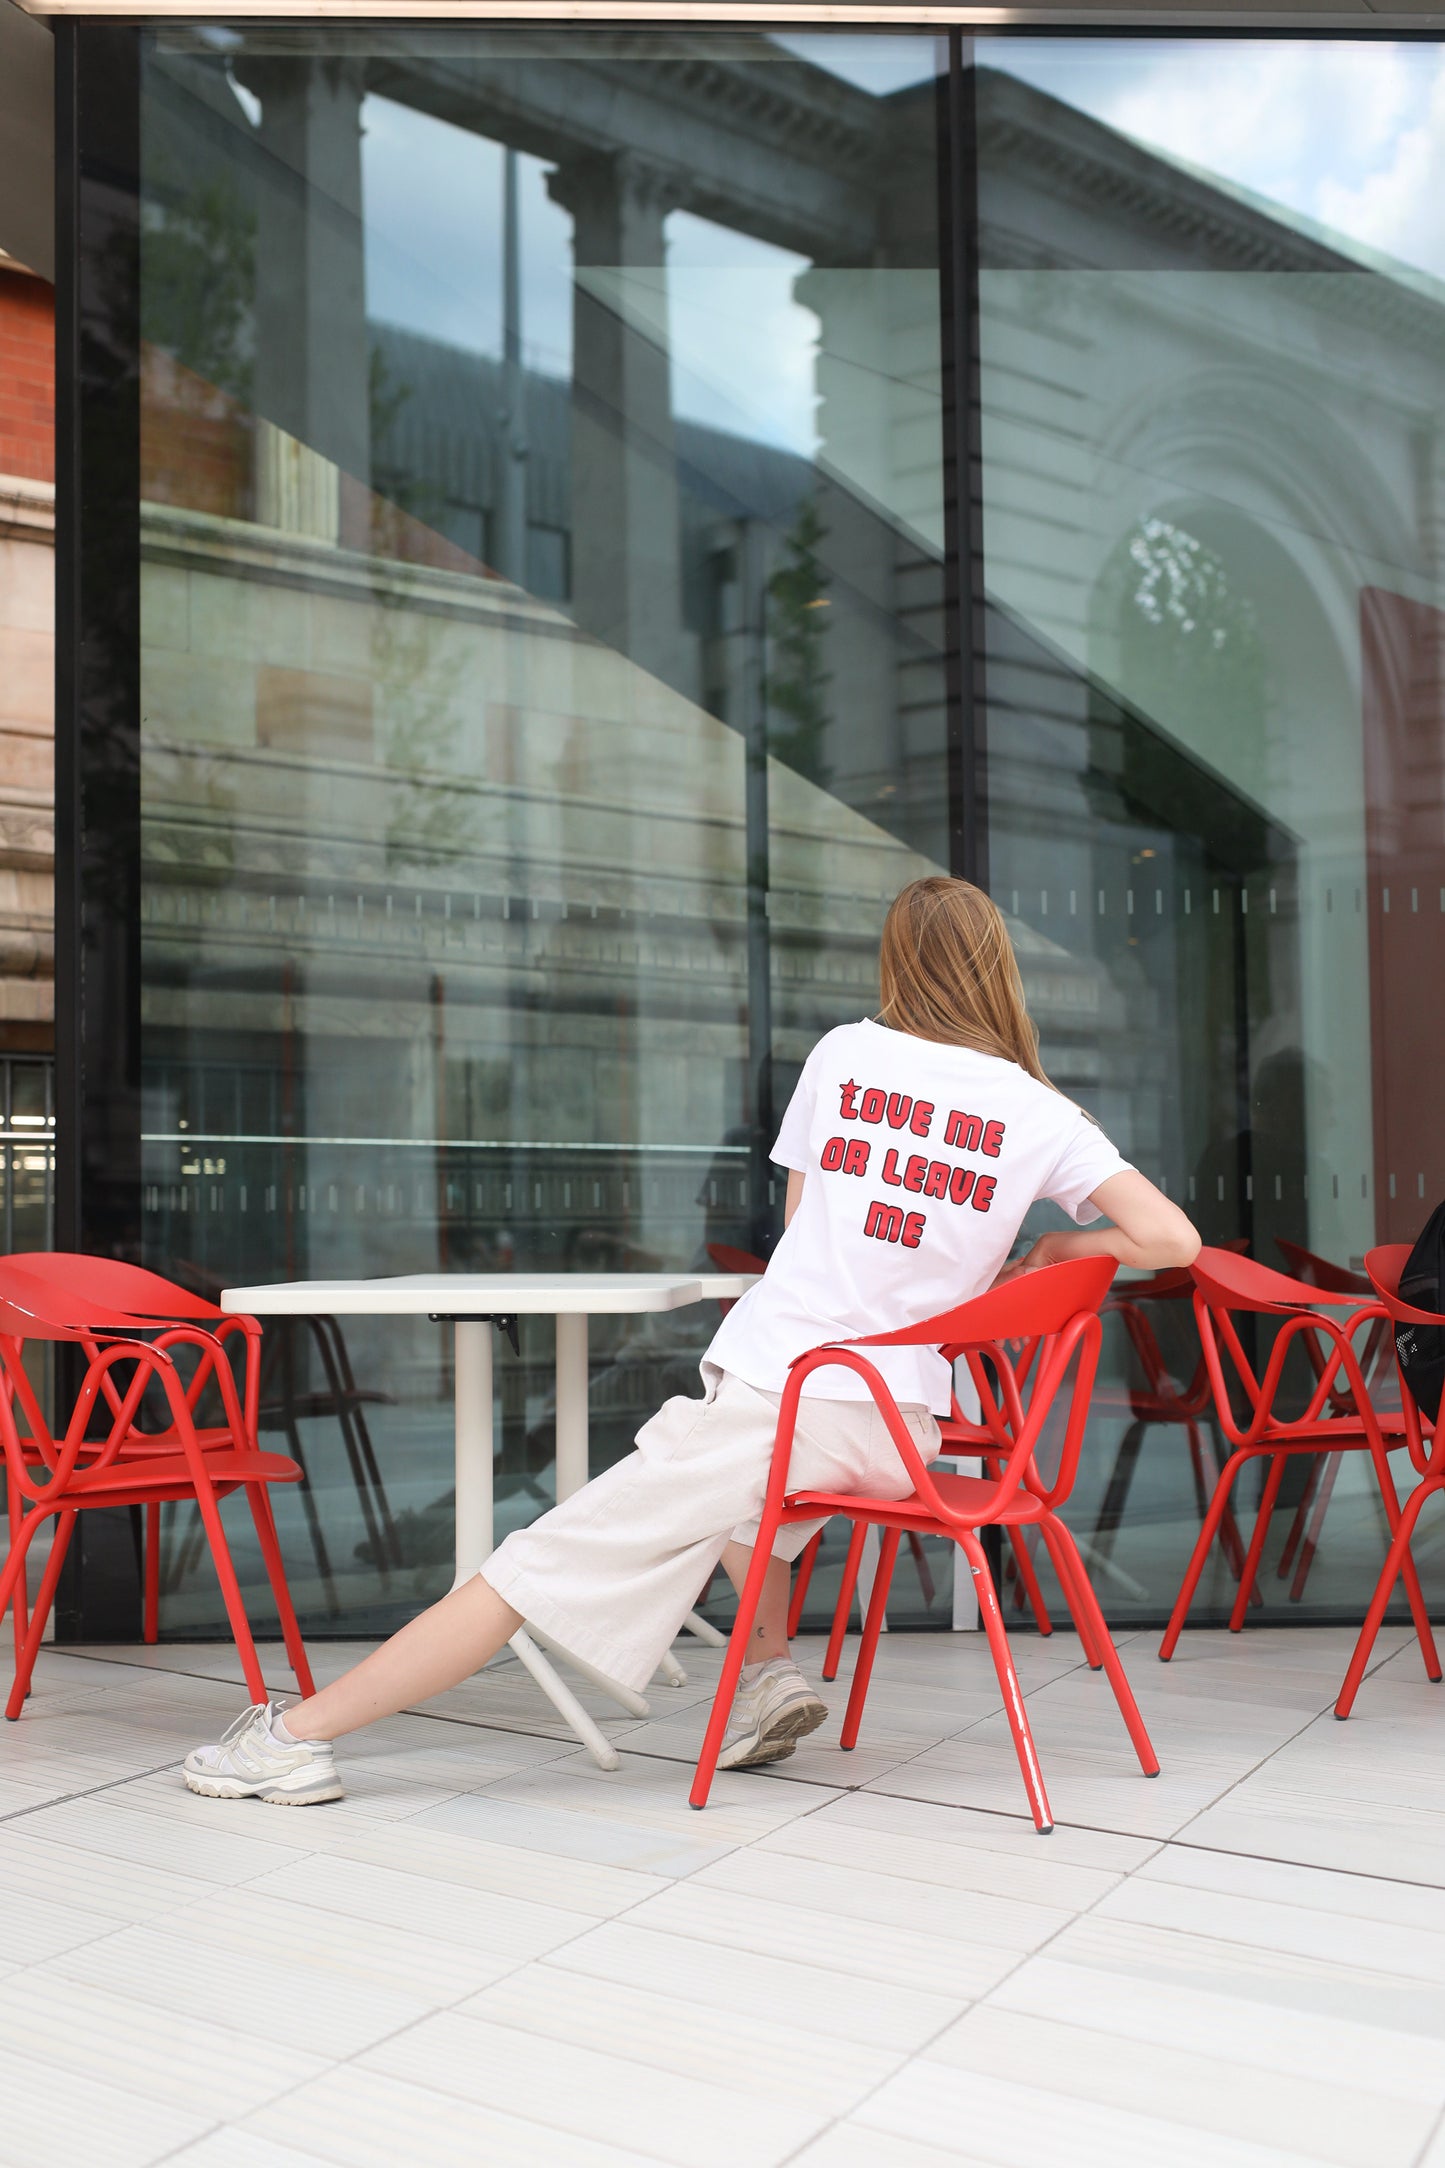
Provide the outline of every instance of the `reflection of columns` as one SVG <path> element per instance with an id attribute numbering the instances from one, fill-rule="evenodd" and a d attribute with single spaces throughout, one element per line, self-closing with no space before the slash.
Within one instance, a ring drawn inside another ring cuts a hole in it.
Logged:
<path id="1" fill-rule="evenodd" d="M 362 68 L 353 60 L 271 58 L 246 61 L 238 72 L 263 103 L 258 140 L 266 157 L 258 200 L 256 402 L 259 414 L 308 448 L 364 482 L 370 480 L 369 363 L 366 337 L 361 168 Z"/>
<path id="2" fill-rule="evenodd" d="M 696 665 L 687 661 L 681 614 L 680 531 L 668 343 L 664 221 L 667 205 L 659 177 L 626 152 L 588 158 L 549 176 L 549 191 L 574 219 L 574 299 L 571 540 L 573 613 L 579 625 L 643 668 L 685 691 L 692 691 Z"/>

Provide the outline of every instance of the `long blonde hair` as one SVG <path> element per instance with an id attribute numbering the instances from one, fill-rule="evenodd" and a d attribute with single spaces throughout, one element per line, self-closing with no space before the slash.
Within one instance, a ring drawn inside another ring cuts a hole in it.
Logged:
<path id="1" fill-rule="evenodd" d="M 1001 911 L 983 891 L 965 880 L 936 876 L 910 882 L 895 898 L 885 920 L 880 947 L 881 1023 L 923 1039 L 965 1046 L 1013 1062 L 1053 1090 L 1040 1062 L 1037 1030 L 1027 1012 L 1017 961 Z"/>

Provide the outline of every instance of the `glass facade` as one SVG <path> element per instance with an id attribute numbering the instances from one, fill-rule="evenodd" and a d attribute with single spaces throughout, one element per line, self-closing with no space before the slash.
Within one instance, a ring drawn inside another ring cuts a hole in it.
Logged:
<path id="1" fill-rule="evenodd" d="M 936 56 L 932 40 L 864 40 L 840 76 L 809 45 L 727 37 L 201 32 L 146 38 L 141 79 L 140 327 L 142 1243 L 148 1261 L 206 1283 L 427 1269 L 689 1269 L 716 1244 L 767 1254 L 782 1202 L 766 1149 L 799 1067 L 820 1032 L 871 1007 L 880 912 L 902 882 L 948 856 Z M 288 1499 L 308 1618 L 372 1625 L 449 1580 L 449 1332 L 347 1324 L 354 1397 L 312 1334 L 273 1329 L 266 1418 L 302 1445 L 321 1509 L 309 1536 Z M 601 1320 L 593 1330 L 593 1466 L 617 1456 L 668 1391 L 692 1389 L 716 1307 L 659 1320 Z M 526 1320 L 520 1363 L 501 1363 L 500 1528 L 538 1512 L 552 1484 L 551 1326 Z M 215 1602 L 201 1575 L 171 1592 L 167 1625 L 208 1620 Z M 352 1478 L 362 1425 L 374 1444 L 385 1502 Z"/>
<path id="2" fill-rule="evenodd" d="M 1411 1236 L 1445 1186 L 1432 1089 L 1445 891 L 1441 365 L 1445 358 L 1445 248 L 1412 191 L 1445 61 L 1434 43 L 902 35 L 292 26 L 139 31 L 137 249 L 125 261 L 139 406 L 138 1100 L 133 1249 L 193 1285 L 443 1268 L 691 1269 L 717 1244 L 767 1255 L 781 1212 L 766 1147 L 803 1057 L 824 1029 L 874 1008 L 876 939 L 887 899 L 917 873 L 978 871 L 1010 918 L 1049 1071 L 1216 1240 L 1349 1269 L 1373 1241 Z M 306 1458 L 311 1495 L 278 1499 L 297 1599 L 310 1630 L 375 1631 L 447 1585 L 451 1548 L 450 1348 L 442 1327 L 355 1322 L 344 1335 L 271 1329 L 265 1421 Z M 1074 1521 L 1117 1621 L 1161 1616 L 1178 1584 L 1217 1440 L 1155 1404 L 1141 1360 L 1192 1372 L 1187 1304 L 1113 1316 Z M 616 1457 L 665 1393 L 691 1390 L 715 1313 L 594 1328 L 593 1467 Z M 552 1495 L 551 1328 L 525 1321 L 519 1361 L 499 1360 L 498 1530 L 535 1515 Z M 1272 1616 L 1356 1617 L 1381 1548 L 1379 1507 L 1348 1467 L 1335 1486 L 1307 1582 L 1268 1572 Z M 163 1610 L 169 1632 L 219 1628 L 216 1595 L 177 1542 Z M 950 1563 L 899 1573 L 897 1621 L 947 1620 Z M 1223 1564 L 1199 1616 L 1231 1595 Z"/>

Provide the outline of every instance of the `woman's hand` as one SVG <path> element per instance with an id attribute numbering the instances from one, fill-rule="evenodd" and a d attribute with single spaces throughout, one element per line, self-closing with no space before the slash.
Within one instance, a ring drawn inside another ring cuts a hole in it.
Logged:
<path id="1" fill-rule="evenodd" d="M 1065 1260 L 1067 1256 L 1078 1253 L 1067 1249 L 1070 1238 L 1066 1233 L 1051 1231 L 1038 1238 L 1025 1254 L 1008 1262 L 999 1273 L 992 1286 L 999 1287 L 1022 1275 Z"/>

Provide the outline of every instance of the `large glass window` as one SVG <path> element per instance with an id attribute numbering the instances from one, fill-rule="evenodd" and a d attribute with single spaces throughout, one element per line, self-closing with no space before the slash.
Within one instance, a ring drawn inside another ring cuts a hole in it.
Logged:
<path id="1" fill-rule="evenodd" d="M 781 1204 L 766 1150 L 800 1063 L 822 1030 L 870 1010 L 882 909 L 909 876 L 976 864 L 1010 919 L 1050 1071 L 1216 1240 L 1305 1273 L 1356 1270 L 1372 1241 L 1410 1236 L 1445 1186 L 1434 1086 L 1445 895 L 1443 738 L 1445 244 L 1434 208 L 1445 60 L 1434 42 L 997 36 L 947 50 L 924 34 L 204 26 L 141 35 L 142 1243 L 149 1261 L 198 1283 L 445 1267 L 694 1268 L 719 1246 L 767 1255 Z M 312 1492 L 282 1502 L 307 1624 L 374 1630 L 445 1584 L 450 1556 L 450 1382 L 439 1328 L 270 1331 L 265 1420 L 307 1460 Z M 1115 1309 L 1073 1518 L 1116 1618 L 1168 1608 L 1216 1461 L 1187 1301 Z M 1354 1616 L 1382 1548 L 1378 1501 L 1348 1463 L 1333 1486 L 1292 1471 L 1264 1588 L 1276 1616 Z M 666 1392 L 692 1389 L 711 1314 L 595 1330 L 594 1465 L 615 1457 Z M 499 1528 L 536 1514 L 552 1495 L 551 1330 L 537 1323 L 500 1370 Z M 178 1538 L 165 1602 L 177 1631 L 218 1625 L 213 1594 Z M 947 1615 L 948 1565 L 900 1575 L 897 1618 Z M 1233 1592 L 1224 1557 L 1199 1615 Z"/>
<path id="2" fill-rule="evenodd" d="M 767 1147 L 801 1061 L 824 1029 L 872 1010 L 881 911 L 905 879 L 948 864 L 937 55 L 932 39 L 210 28 L 147 33 L 142 60 L 141 406 L 144 1241 L 148 1261 L 199 1284 L 441 1268 L 691 1268 L 716 1244 L 766 1254 L 780 1217 Z M 372 1631 L 450 1578 L 450 1384 L 442 1329 L 355 1323 L 343 1337 L 271 1327 L 264 1418 L 308 1463 L 312 1497 L 277 1500 L 305 1622 Z M 715 1312 L 594 1328 L 593 1467 L 617 1455 L 668 1390 L 691 1390 Z M 500 1370 L 499 1531 L 551 1498 L 550 1328 L 536 1323 Z M 216 1624 L 215 1593 L 176 1542 L 164 1616 L 172 1631 Z"/>
<path id="3" fill-rule="evenodd" d="M 1003 38 L 978 45 L 979 295 L 988 697 L 988 848 L 993 888 L 1054 980 L 1040 1019 L 1052 1071 L 1217 1242 L 1240 1241 L 1264 1264 L 1312 1272 L 1311 1256 L 1348 1271 L 1374 1241 L 1411 1239 L 1445 1188 L 1445 1151 L 1434 1107 L 1445 918 L 1441 368 L 1445 360 L 1445 234 L 1437 215 L 1445 54 L 1433 43 Z M 1077 1510 L 1116 1617 L 1166 1610 L 1197 1528 L 1196 1491 L 1211 1473 L 1208 1428 L 1163 1415 L 1119 1318 Z M 1266 1602 L 1296 1616 L 1356 1615 L 1379 1566 L 1383 1522 L 1371 1476 L 1347 1462 L 1323 1516 L 1327 1483 L 1301 1513 L 1308 1466 L 1293 1468 L 1267 1561 Z M 1142 1313 L 1181 1381 L 1196 1360 L 1184 1304 L 1150 1303 Z M 1233 1586 L 1222 1554 L 1209 1596 L 1226 1602 Z"/>

